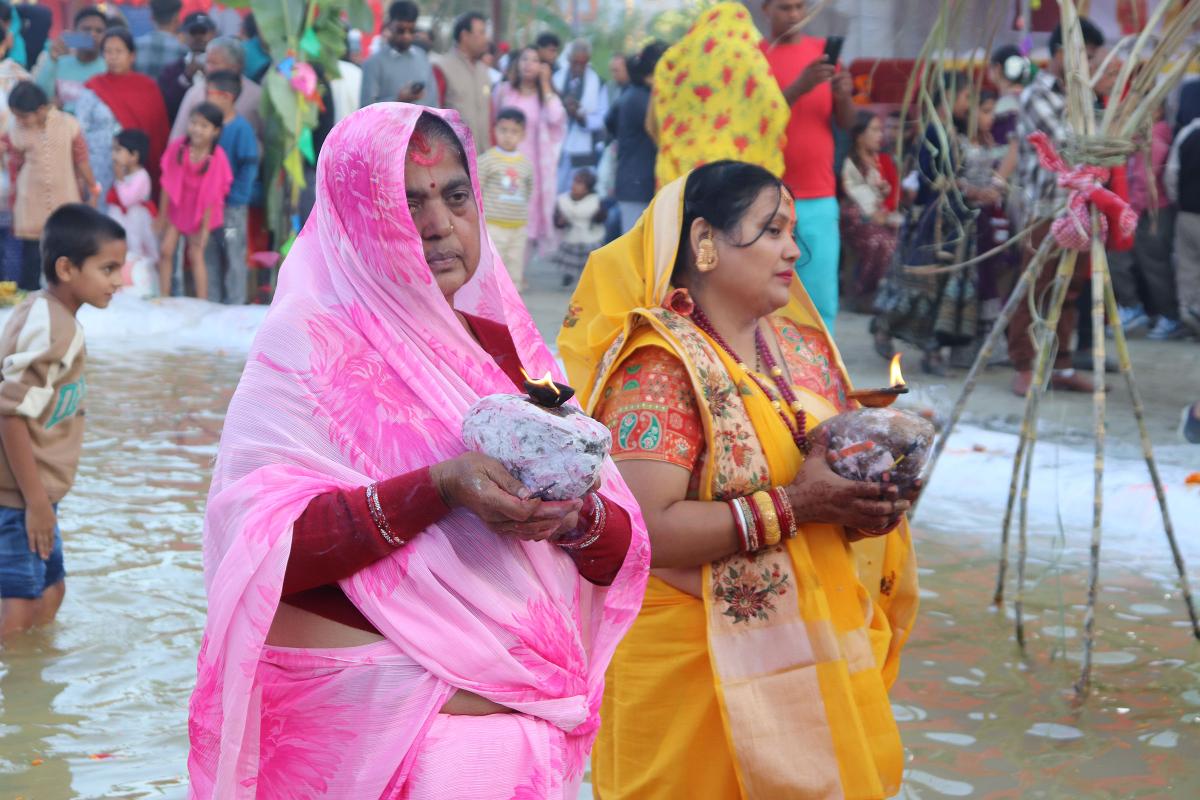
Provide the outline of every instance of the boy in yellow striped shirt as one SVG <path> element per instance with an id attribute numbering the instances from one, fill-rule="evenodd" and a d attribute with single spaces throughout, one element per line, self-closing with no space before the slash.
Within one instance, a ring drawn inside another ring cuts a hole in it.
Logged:
<path id="1" fill-rule="evenodd" d="M 524 113 L 517 108 L 505 107 L 498 112 L 494 129 L 496 145 L 480 156 L 478 163 L 479 177 L 489 235 L 518 290 L 525 290 L 524 272 L 526 255 L 526 233 L 534 176 L 532 164 L 518 149 L 525 136 L 526 120 Z"/>

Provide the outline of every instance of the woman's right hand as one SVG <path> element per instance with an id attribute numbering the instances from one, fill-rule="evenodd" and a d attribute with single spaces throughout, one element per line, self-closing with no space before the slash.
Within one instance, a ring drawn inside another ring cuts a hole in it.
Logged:
<path id="1" fill-rule="evenodd" d="M 511 536 L 528 541 L 547 540 L 577 527 L 582 500 L 548 501 L 531 498 L 529 490 L 496 459 L 479 453 L 469 452 L 431 467 L 430 477 L 449 508 L 463 507 L 474 513 L 498 534 Z"/>
<path id="2" fill-rule="evenodd" d="M 785 488 L 798 523 L 802 524 L 806 522 L 836 524 L 868 531 L 891 529 L 911 506 L 909 500 L 901 499 L 895 484 L 850 480 L 837 475 L 830 467 L 827 460 L 827 449 L 824 443 L 814 441 L 804 463 L 792 483 Z"/>

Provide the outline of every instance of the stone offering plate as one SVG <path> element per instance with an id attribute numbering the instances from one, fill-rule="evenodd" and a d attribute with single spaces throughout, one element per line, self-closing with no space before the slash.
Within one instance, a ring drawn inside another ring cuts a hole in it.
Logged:
<path id="1" fill-rule="evenodd" d="M 826 441 L 831 458 L 830 466 L 838 474 L 851 480 L 876 481 L 885 473 L 890 473 L 890 480 L 898 485 L 902 492 L 908 491 L 920 475 L 926 463 L 935 433 L 934 426 L 927 420 L 913 414 L 888 408 L 863 408 L 846 412 L 825 420 L 809 434 L 813 441 Z"/>
<path id="2" fill-rule="evenodd" d="M 611 433 L 607 427 L 573 407 L 548 408 L 537 405 L 524 395 L 496 394 L 481 398 L 468 411 L 463 421 L 462 438 L 467 447 L 497 459 L 537 497 L 549 500 L 562 500 L 582 497 L 594 483 L 611 446 Z"/>

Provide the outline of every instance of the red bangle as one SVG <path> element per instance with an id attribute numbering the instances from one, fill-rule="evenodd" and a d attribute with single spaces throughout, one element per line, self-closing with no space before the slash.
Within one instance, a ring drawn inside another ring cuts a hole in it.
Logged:
<path id="1" fill-rule="evenodd" d="M 560 540 L 556 543 L 563 549 L 574 551 L 582 550 L 594 544 L 601 536 L 607 524 L 607 511 L 603 498 L 593 491 L 588 497 L 592 502 L 592 517 L 589 525 L 585 530 L 569 540 Z"/>
<path id="2" fill-rule="evenodd" d="M 771 490 L 770 495 L 775 505 L 776 511 L 782 527 L 784 538 L 793 539 L 797 534 L 798 528 L 793 509 L 783 486 L 777 486 Z"/>
<path id="3" fill-rule="evenodd" d="M 764 525 L 755 503 L 745 497 L 740 497 L 744 507 L 749 509 L 752 518 L 753 528 L 750 537 L 751 552 L 756 551 L 761 547 L 761 537 L 760 532 L 764 530 Z"/>

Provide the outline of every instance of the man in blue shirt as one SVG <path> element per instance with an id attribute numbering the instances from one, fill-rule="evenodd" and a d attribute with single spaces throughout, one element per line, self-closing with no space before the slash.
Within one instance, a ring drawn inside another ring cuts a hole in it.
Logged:
<path id="1" fill-rule="evenodd" d="M 223 227 L 209 241 L 205 256 L 208 275 L 208 300 L 241 306 L 246 303 L 248 275 L 246 259 L 247 243 L 247 213 L 259 171 L 259 146 L 250 123 L 236 111 L 235 105 L 241 92 L 241 75 L 230 71 L 218 71 L 207 76 L 207 100 L 222 110 L 225 121 L 217 144 L 224 150 L 233 174 L 233 181 L 225 202 Z"/>

